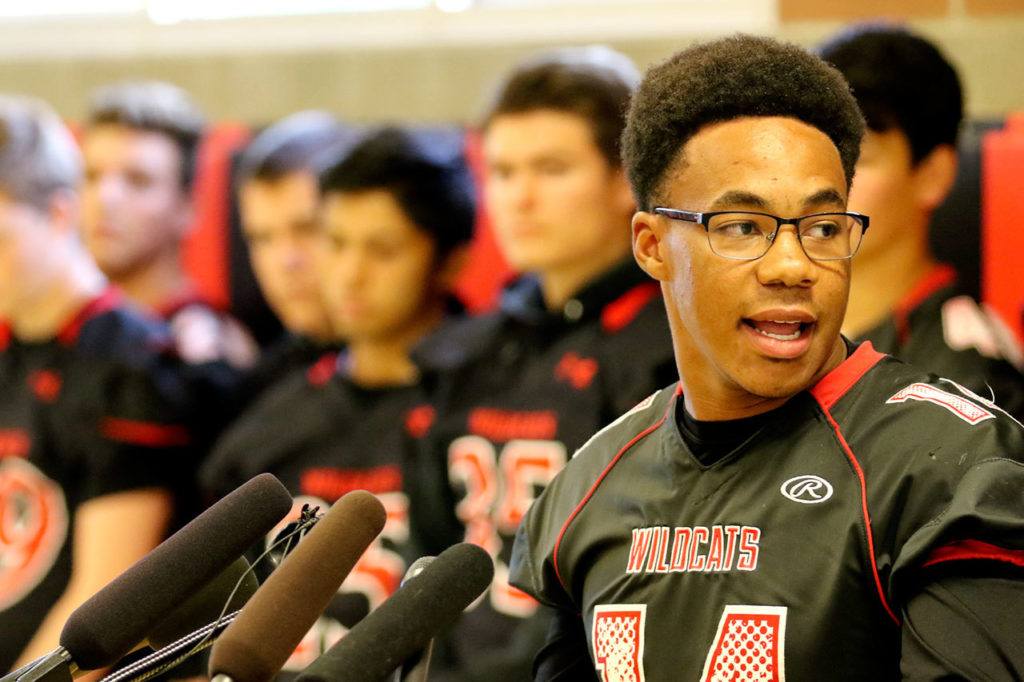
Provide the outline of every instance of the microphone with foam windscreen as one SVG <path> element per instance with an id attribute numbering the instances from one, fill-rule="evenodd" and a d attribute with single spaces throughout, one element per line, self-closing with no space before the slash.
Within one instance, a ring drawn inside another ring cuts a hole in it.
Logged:
<path id="1" fill-rule="evenodd" d="M 68 675 L 109 666 L 133 649 L 170 613 L 235 561 L 246 549 L 266 535 L 291 509 L 291 496 L 280 482 L 269 473 L 252 479 L 223 498 L 175 533 L 77 608 L 66 622 L 60 637 L 60 647 L 32 664 L 27 670 L 13 678 L 25 682 L 52 678 L 58 671 L 67 670 Z"/>
<path id="2" fill-rule="evenodd" d="M 210 676 L 218 681 L 251 682 L 267 682 L 278 672 L 317 618 L 322 613 L 341 584 L 365 550 L 383 529 L 386 517 L 383 505 L 375 496 L 365 491 L 354 491 L 339 499 L 264 583 L 235 620 L 218 639 L 212 650 L 209 668 Z"/>
<path id="3" fill-rule="evenodd" d="M 217 634 L 230 625 L 237 613 L 258 589 L 259 584 L 247 560 L 241 556 L 199 592 L 182 604 L 149 633 L 148 644 L 155 652 L 117 669 L 99 682 L 121 682 L 145 680 L 172 669 L 212 645 Z"/>
<path id="4" fill-rule="evenodd" d="M 448 548 L 331 648 L 299 675 L 296 682 L 371 682 L 384 680 L 411 656 L 422 650 L 433 637 L 454 622 L 466 607 L 476 599 L 490 585 L 494 572 L 493 562 L 488 554 L 476 545 L 462 543 Z"/>

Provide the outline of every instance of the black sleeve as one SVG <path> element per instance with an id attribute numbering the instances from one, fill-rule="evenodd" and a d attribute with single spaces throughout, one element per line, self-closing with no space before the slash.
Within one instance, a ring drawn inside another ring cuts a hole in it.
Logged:
<path id="1" fill-rule="evenodd" d="M 955 574 L 947 572 L 932 579 L 908 601 L 903 614 L 901 671 L 904 680 L 1024 680 L 1024 629 L 1021 625 L 1021 610 L 1024 605 L 1024 571 L 1017 567 L 1004 567 L 987 563 L 966 568 L 957 567 Z"/>
<path id="2" fill-rule="evenodd" d="M 533 674 L 535 682 L 572 682 L 592 680 L 598 680 L 593 662 L 590 658 L 585 630 L 580 615 L 566 610 L 557 609 L 552 620 L 544 647 L 539 651 L 534 661 Z"/>

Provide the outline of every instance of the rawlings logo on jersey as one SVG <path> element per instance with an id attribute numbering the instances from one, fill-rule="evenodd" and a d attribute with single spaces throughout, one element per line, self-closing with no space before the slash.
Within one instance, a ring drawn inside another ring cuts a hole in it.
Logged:
<path id="1" fill-rule="evenodd" d="M 727 525 L 714 525 L 709 527 L 701 526 L 672 528 L 665 526 L 633 529 L 631 546 L 627 561 L 626 574 L 707 572 L 756 571 L 759 556 L 760 528 L 751 526 Z"/>
<path id="2" fill-rule="evenodd" d="M 0 461 L 0 611 L 16 604 L 36 587 L 50 571 L 66 539 L 69 521 L 63 492 L 57 484 L 43 474 L 31 463 L 23 459 L 8 458 Z"/>
<path id="3" fill-rule="evenodd" d="M 885 403 L 890 404 L 897 404 L 911 400 L 927 402 L 941 406 L 956 416 L 969 424 L 974 425 L 995 417 L 991 411 L 962 396 L 947 392 L 929 384 L 921 383 L 914 383 L 902 389 L 889 398 Z"/>
<path id="4" fill-rule="evenodd" d="M 787 499 L 805 504 L 815 504 L 827 501 L 833 494 L 833 486 L 826 480 L 816 475 L 806 474 L 787 479 L 780 487 L 780 491 Z"/>

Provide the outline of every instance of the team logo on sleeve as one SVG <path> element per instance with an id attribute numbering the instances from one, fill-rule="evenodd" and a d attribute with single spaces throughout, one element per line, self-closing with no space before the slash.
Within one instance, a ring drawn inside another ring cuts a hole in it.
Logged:
<path id="1" fill-rule="evenodd" d="M 61 488 L 26 460 L 8 458 L 0 462 L 0 611 L 16 604 L 36 587 L 50 571 L 65 541 L 69 522 L 64 496 Z"/>
<path id="2" fill-rule="evenodd" d="M 995 416 L 992 412 L 978 404 L 964 397 L 940 389 L 929 384 L 919 382 L 910 385 L 897 392 L 886 401 L 886 404 L 903 403 L 909 400 L 928 402 L 941 406 L 959 418 L 971 425 L 976 425 Z"/>
<path id="3" fill-rule="evenodd" d="M 645 680 L 643 665 L 644 647 L 644 631 L 646 616 L 646 604 L 607 604 L 595 606 L 592 625 L 594 657 L 596 668 L 603 682 L 641 682 Z"/>
<path id="4" fill-rule="evenodd" d="M 701 678 L 701 682 L 731 682 L 735 680 L 758 680 L 764 682 L 785 682 L 784 659 L 784 646 L 787 607 L 753 605 L 727 605 L 722 614 L 714 641 L 709 651 Z"/>

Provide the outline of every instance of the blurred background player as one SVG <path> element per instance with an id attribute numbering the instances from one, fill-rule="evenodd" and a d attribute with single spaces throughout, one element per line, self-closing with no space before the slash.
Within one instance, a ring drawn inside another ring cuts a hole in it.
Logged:
<path id="1" fill-rule="evenodd" d="M 933 214 L 950 193 L 957 171 L 957 142 L 963 115 L 963 94 L 956 70 L 933 44 L 903 28 L 884 24 L 867 24 L 850 27 L 821 46 L 819 55 L 837 67 L 849 82 L 868 125 L 849 200 L 850 209 L 871 216 L 871 236 L 856 257 L 843 332 L 854 338 L 870 340 L 877 349 L 956 381 L 1019 417 L 1024 416 L 1024 377 L 1020 372 L 1022 357 L 1015 339 L 996 314 L 964 294 L 957 284 L 957 273 L 948 265 L 938 263 L 929 249 L 929 226 Z"/>
<path id="2" fill-rule="evenodd" d="M 602 46 L 545 52 L 518 65 L 500 84 L 483 118 L 483 153 L 486 166 L 486 200 L 499 245 L 510 265 L 524 274 L 504 291 L 498 312 L 447 328 L 426 341 L 416 353 L 436 416 L 430 429 L 412 433 L 415 451 L 407 477 L 415 536 L 429 555 L 465 538 L 489 550 L 498 562 L 493 588 L 461 620 L 449 642 L 450 651 L 438 653 L 432 678 L 528 680 L 530 664 L 548 626 L 535 601 L 507 585 L 507 564 L 516 527 L 537 494 L 591 434 L 676 377 L 661 292 L 639 269 L 631 257 L 629 223 L 635 204 L 620 162 L 619 143 L 629 98 L 640 77 L 634 65 L 624 56 Z"/>
<path id="3" fill-rule="evenodd" d="M 338 344 L 338 337 L 332 326 L 323 297 L 317 270 L 317 253 L 323 244 L 317 220 L 318 194 L 318 177 L 329 163 L 335 162 L 355 141 L 356 133 L 324 111 L 304 111 L 292 115 L 268 127 L 253 140 L 241 157 L 236 180 L 242 227 L 255 277 L 268 304 L 285 329 L 284 337 L 268 349 L 248 376 L 246 394 L 252 395 L 293 369 L 307 366 Z"/>
<path id="4" fill-rule="evenodd" d="M 93 96 L 82 142 L 85 170 L 83 231 L 88 248 L 106 276 L 135 303 L 169 321 L 182 357 L 191 364 L 224 360 L 235 368 L 249 367 L 256 358 L 256 346 L 238 323 L 201 300 L 181 263 L 181 245 L 194 220 L 192 193 L 198 147 L 204 130 L 204 117 L 186 92 L 167 82 L 123 82 L 99 89 Z"/>
<path id="5" fill-rule="evenodd" d="M 0 295 L 0 504 L 3 515 L 0 558 L 0 670 L 37 658 L 57 645 L 59 633 L 72 610 L 162 540 L 174 513 L 172 491 L 196 464 L 186 454 L 190 433 L 178 420 L 181 392 L 158 352 L 171 344 L 164 324 L 140 316 L 110 287 L 81 242 L 79 229 L 81 162 L 76 144 L 55 114 L 34 99 L 0 98 L 0 270 L 6 279 Z"/>
<path id="6" fill-rule="evenodd" d="M 313 366 L 293 371 L 262 395 L 223 437 L 201 473 L 205 486 L 215 495 L 226 493 L 258 472 L 271 472 L 280 478 L 296 497 L 296 513 L 304 502 L 324 507 L 351 490 L 366 489 L 380 496 L 389 513 L 381 539 L 374 543 L 347 579 L 344 590 L 285 669 L 302 670 L 340 631 L 338 622 L 348 627 L 397 588 L 406 568 L 401 552 L 408 541 L 408 502 L 404 494 L 401 464 L 403 426 L 423 422 L 423 411 L 410 411 L 422 401 L 417 371 L 409 357 L 410 348 L 457 307 L 449 296 L 475 221 L 474 185 L 463 155 L 462 133 L 419 133 L 388 127 L 369 135 L 323 176 L 320 227 L 323 239 L 321 281 L 328 313 L 335 328 L 348 341 L 343 353 L 329 353 Z"/>

